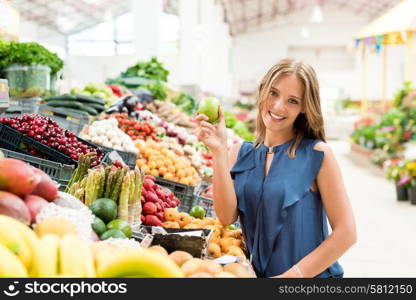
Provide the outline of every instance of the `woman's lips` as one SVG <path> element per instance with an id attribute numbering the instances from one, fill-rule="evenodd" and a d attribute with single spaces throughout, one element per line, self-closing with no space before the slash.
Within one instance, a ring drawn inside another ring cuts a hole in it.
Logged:
<path id="1" fill-rule="evenodd" d="M 285 119 L 287 118 L 273 113 L 270 110 L 269 112 L 269 116 L 273 119 L 271 120 L 279 122 L 284 120 Z"/>

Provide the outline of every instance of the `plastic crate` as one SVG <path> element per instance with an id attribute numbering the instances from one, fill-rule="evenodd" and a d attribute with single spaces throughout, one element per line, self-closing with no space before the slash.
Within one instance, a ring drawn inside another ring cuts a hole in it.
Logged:
<path id="1" fill-rule="evenodd" d="M 197 196 L 195 201 L 194 204 L 194 205 L 198 205 L 205 209 L 206 217 L 216 217 L 215 212 L 213 205 L 213 200 L 209 198 L 206 198 L 201 196 Z"/>
<path id="2" fill-rule="evenodd" d="M 40 98 L 36 97 L 34 98 L 11 98 L 10 100 L 9 107 L 6 111 L 6 113 L 15 113 L 19 114 L 32 113 L 37 113 L 39 112 L 40 102 Z"/>
<path id="3" fill-rule="evenodd" d="M 134 169 L 136 165 L 137 155 L 134 153 L 123 151 L 118 150 L 110 148 L 105 147 L 100 145 L 99 147 L 103 149 L 108 152 L 116 151 L 120 156 L 123 159 L 124 163 L 132 169 Z"/>
<path id="4" fill-rule="evenodd" d="M 36 150 L 36 151 L 44 156 L 46 160 L 68 165 L 77 165 L 77 161 L 72 159 L 65 154 L 58 151 L 48 146 L 43 144 L 36 140 L 28 136 L 23 134 L 12 128 L 8 126 L 3 126 L 0 131 L 0 147 L 9 150 L 21 153 L 31 155 L 26 150 L 29 146 Z M 100 148 L 96 145 L 88 142 L 78 138 L 82 142 L 87 145 L 94 148 Z M 104 154 L 102 161 L 104 161 L 108 155 L 107 151 L 103 150 Z"/>
<path id="5" fill-rule="evenodd" d="M 64 190 L 69 182 L 70 179 L 75 169 L 75 165 L 66 165 L 46 160 L 32 156 L 0 148 L 0 152 L 1 150 L 7 158 L 14 158 L 25 162 L 43 171 L 48 175 L 55 181 L 60 184 L 59 190 Z"/>
<path id="6" fill-rule="evenodd" d="M 61 108 L 53 107 L 45 105 L 41 105 L 39 109 L 39 113 L 52 119 L 59 124 L 60 128 L 66 129 L 78 135 L 82 130 L 85 125 L 89 123 L 89 117 L 84 115 L 69 111 Z"/>
<path id="7" fill-rule="evenodd" d="M 179 183 L 159 177 L 156 177 L 156 183 L 162 186 L 167 188 L 173 192 L 177 198 L 181 200 L 181 202 L 179 206 L 179 210 L 183 212 L 189 212 L 194 205 L 195 199 L 195 192 L 197 189 L 196 187 L 183 184 Z"/>

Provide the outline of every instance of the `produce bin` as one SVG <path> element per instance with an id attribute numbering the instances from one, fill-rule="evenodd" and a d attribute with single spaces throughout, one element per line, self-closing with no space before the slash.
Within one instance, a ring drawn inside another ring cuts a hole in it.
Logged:
<path id="1" fill-rule="evenodd" d="M 40 98 L 38 97 L 35 97 L 31 98 L 14 98 L 10 99 L 10 106 L 5 113 L 10 114 L 15 114 L 38 113 L 39 111 L 40 102 Z"/>
<path id="2" fill-rule="evenodd" d="M 14 64 L 4 70 L 9 83 L 10 96 L 18 98 L 26 98 L 44 96 L 50 88 L 50 76 L 51 70 L 48 66 L 38 65 L 32 65 L 26 66 L 22 65 Z"/>
<path id="3" fill-rule="evenodd" d="M 43 155 L 45 159 L 56 162 L 69 165 L 77 165 L 77 161 L 73 160 L 65 154 L 58 151 L 48 146 L 43 144 L 36 140 L 28 136 L 23 134 L 12 128 L 8 126 L 3 125 L 0 130 L 0 147 L 17 152 L 30 155 L 26 148 L 30 147 L 34 149 L 39 153 Z M 77 139 L 87 145 L 94 148 L 100 148 L 95 145 L 83 140 L 79 138 Z M 103 150 L 104 156 L 102 160 L 103 162 L 107 159 L 108 153 L 107 151 Z"/>
<path id="4" fill-rule="evenodd" d="M 39 113 L 52 119 L 59 124 L 60 128 L 66 129 L 78 135 L 82 130 L 85 125 L 89 123 L 89 116 L 84 115 L 69 111 L 62 108 L 53 107 L 46 105 L 41 105 L 39 109 Z"/>
<path id="5" fill-rule="evenodd" d="M 105 147 L 100 145 L 98 146 L 108 152 L 116 151 L 120 156 L 123 160 L 126 165 L 130 167 L 128 168 L 134 169 L 136 165 L 137 156 L 135 153 L 123 151 Z"/>
<path id="6" fill-rule="evenodd" d="M 197 187 L 187 185 L 176 182 L 159 177 L 156 177 L 156 183 L 162 186 L 167 188 L 173 192 L 177 198 L 181 200 L 181 202 L 178 208 L 182 211 L 186 212 L 190 211 L 194 204 L 195 198 L 195 192 L 197 189 Z"/>
<path id="7" fill-rule="evenodd" d="M 12 151 L 6 149 L 0 148 L 0 152 L 1 150 L 7 158 L 14 158 L 25 162 L 43 171 L 59 184 L 59 189 L 63 191 L 66 187 L 75 169 L 75 165 L 66 165 L 46 160 L 32 156 Z"/>
<path id="8" fill-rule="evenodd" d="M 208 217 L 216 217 L 215 212 L 213 205 L 213 200 L 209 198 L 206 198 L 201 196 L 197 196 L 195 201 L 194 204 L 194 205 L 198 205 L 204 208 L 205 212 L 206 212 L 205 216 Z"/>
<path id="9" fill-rule="evenodd" d="M 170 253 L 178 250 L 185 251 L 189 253 L 194 257 L 199 258 L 203 258 L 207 257 L 207 248 L 208 242 L 211 236 L 212 230 L 210 229 L 183 229 L 163 228 L 169 234 L 153 233 L 152 226 L 141 226 L 148 234 L 153 234 L 152 246 L 159 245 L 166 249 L 167 252 Z M 179 234 L 185 232 L 189 232 L 191 231 L 202 231 L 203 233 L 201 237 L 197 236 L 183 236 Z M 133 238 L 137 239 L 137 233 L 133 231 Z"/>

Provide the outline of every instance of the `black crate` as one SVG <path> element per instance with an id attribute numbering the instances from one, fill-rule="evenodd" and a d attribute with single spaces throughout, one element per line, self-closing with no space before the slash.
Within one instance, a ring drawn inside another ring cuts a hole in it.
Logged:
<path id="1" fill-rule="evenodd" d="M 64 190 L 69 182 L 70 179 L 75 169 L 75 165 L 66 165 L 46 160 L 32 156 L 0 148 L 0 152 L 1 150 L 7 158 L 14 158 L 25 162 L 43 171 L 50 176 L 52 180 L 53 180 L 60 184 L 59 189 Z"/>
<path id="2" fill-rule="evenodd" d="M 27 150 L 28 147 L 31 147 L 44 156 L 46 160 L 68 165 L 77 165 L 77 161 L 73 160 L 65 154 L 58 151 L 48 146 L 43 144 L 36 140 L 28 136 L 23 134 L 16 130 L 8 126 L 3 126 L 0 131 L 0 147 L 5 149 L 14 151 L 29 155 L 31 155 Z M 100 148 L 96 145 L 88 142 L 78 138 L 82 142 L 87 145 L 94 148 Z M 103 162 L 108 155 L 107 151 L 103 150 L 104 154 Z"/>
<path id="3" fill-rule="evenodd" d="M 62 108 L 53 107 L 45 105 L 41 105 L 39 109 L 39 113 L 50 118 L 59 124 L 60 128 L 66 129 L 78 135 L 82 130 L 85 125 L 89 123 L 89 117 L 84 115 L 69 111 Z"/>
<path id="4" fill-rule="evenodd" d="M 159 177 L 156 177 L 156 183 L 171 190 L 175 195 L 181 202 L 179 206 L 178 207 L 179 210 L 183 212 L 189 212 L 194 205 L 195 199 L 195 192 L 197 189 L 196 187 L 183 184 L 179 183 Z"/>
<path id="5" fill-rule="evenodd" d="M 213 205 L 213 201 L 212 199 L 200 196 L 197 196 L 195 201 L 194 205 L 198 205 L 204 208 L 205 212 L 206 212 L 205 216 L 208 217 L 216 217 L 215 211 Z"/>
<path id="6" fill-rule="evenodd" d="M 125 164 L 131 168 L 132 169 L 134 169 L 136 165 L 137 155 L 134 153 L 123 151 L 118 150 L 110 148 L 108 148 L 100 145 L 98 146 L 107 152 L 109 152 L 116 151 L 123 160 Z"/>

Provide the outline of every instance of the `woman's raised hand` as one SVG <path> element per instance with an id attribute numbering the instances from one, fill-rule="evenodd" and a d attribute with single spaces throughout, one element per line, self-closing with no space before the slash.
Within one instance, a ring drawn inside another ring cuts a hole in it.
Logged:
<path id="1" fill-rule="evenodd" d="M 227 135 L 224 116 L 221 106 L 219 108 L 219 117 L 218 124 L 214 125 L 208 122 L 208 117 L 202 114 L 198 114 L 195 119 L 198 126 L 197 137 L 199 141 L 204 143 L 214 154 L 219 151 L 227 149 Z"/>

